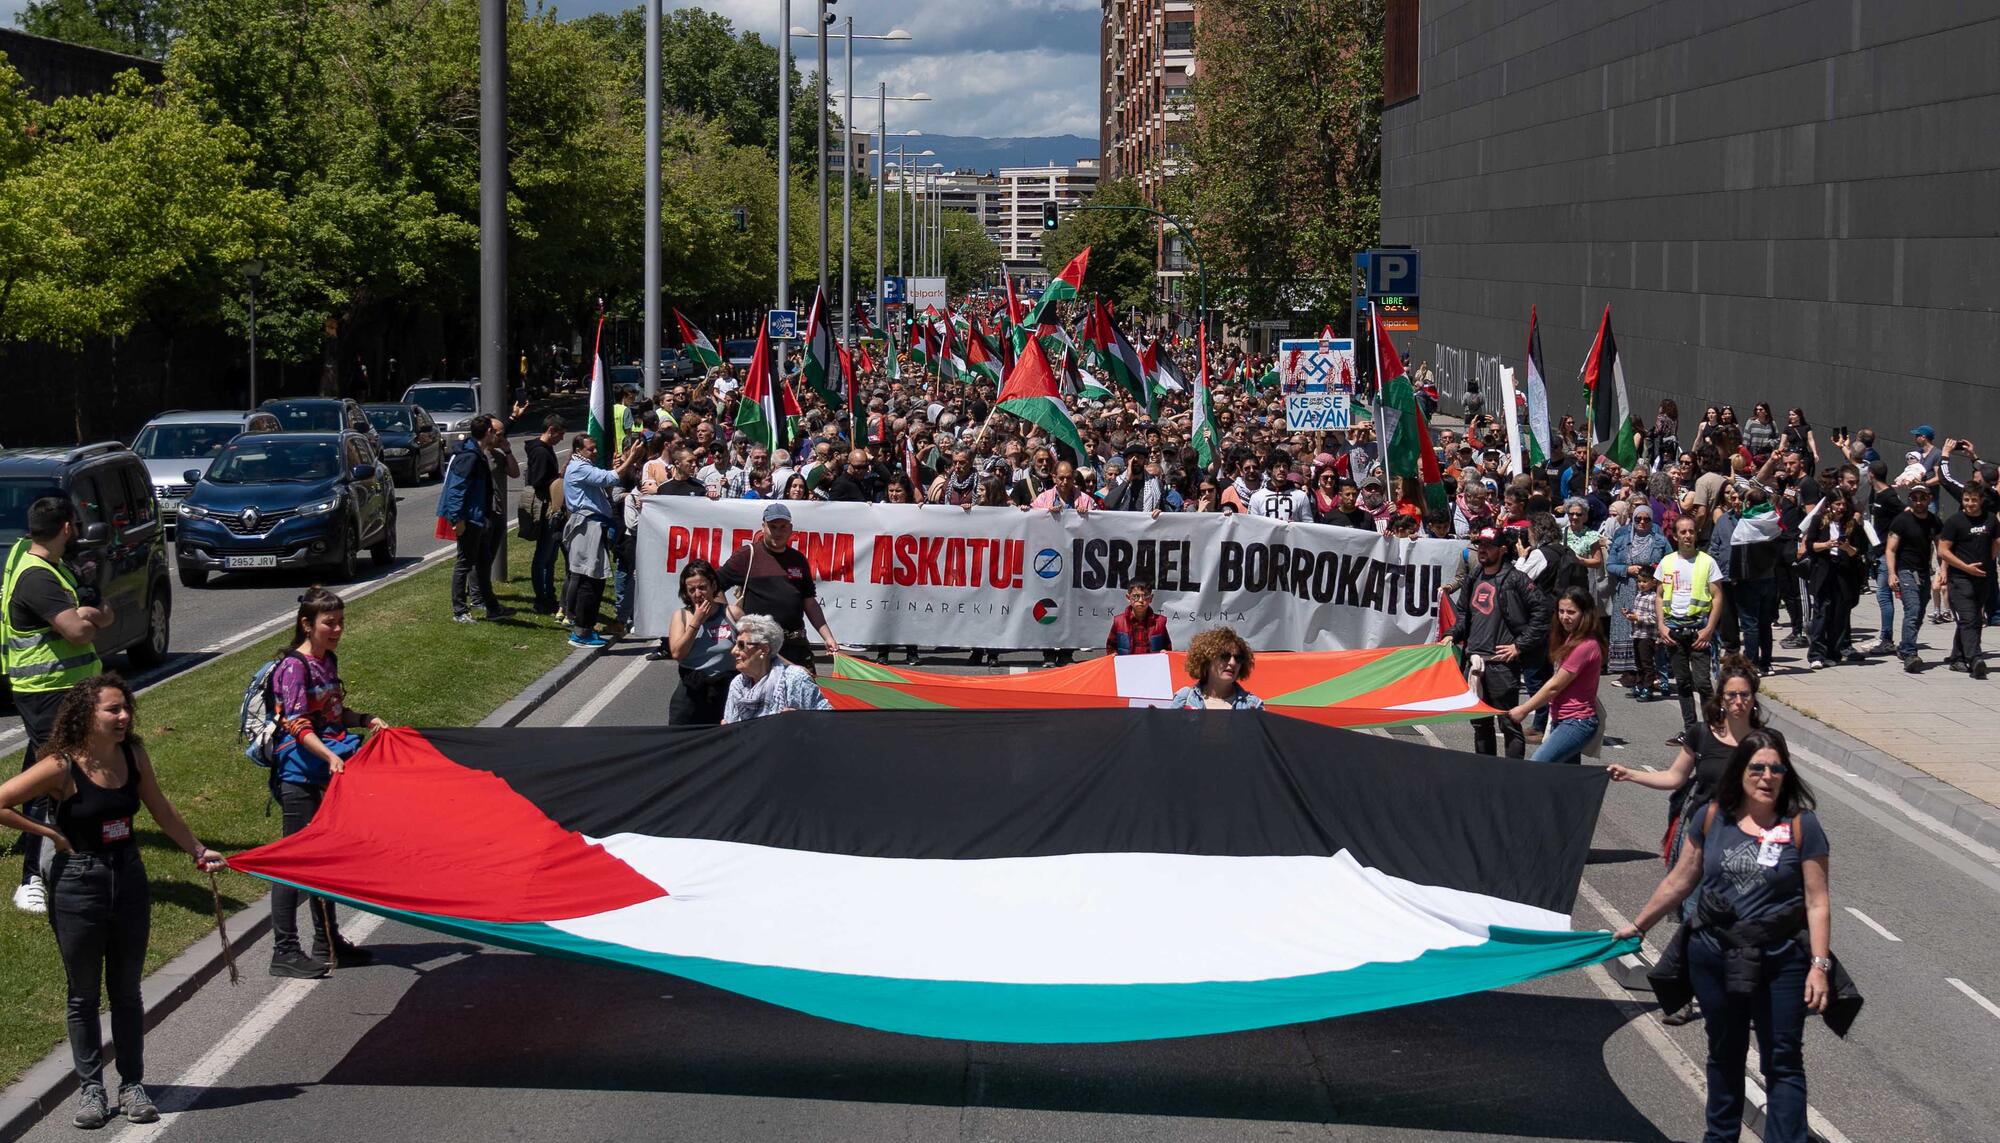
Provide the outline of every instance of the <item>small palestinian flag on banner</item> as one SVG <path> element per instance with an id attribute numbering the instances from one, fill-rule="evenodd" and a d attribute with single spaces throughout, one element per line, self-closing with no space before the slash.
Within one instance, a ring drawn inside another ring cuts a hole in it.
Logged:
<path id="1" fill-rule="evenodd" d="M 1623 468 L 1631 468 L 1638 459 L 1638 445 L 1635 435 L 1641 428 L 1631 411 L 1623 373 L 1612 328 L 1609 304 L 1604 309 L 1599 328 L 1581 372 L 1592 448 Z"/>
<path id="2" fill-rule="evenodd" d="M 997 399 L 996 409 L 1023 419 L 1045 430 L 1058 445 L 1069 448 L 1072 461 L 1082 457 L 1086 450 L 1079 433 L 1071 418 L 1056 377 L 1038 341 L 1030 341 L 1014 369 L 1006 377 Z"/>
<path id="3" fill-rule="evenodd" d="M 1051 280 L 1032 310 L 1026 317 L 1023 324 L 1031 328 L 1037 328 L 1049 321 L 1048 312 L 1055 303 L 1078 299 L 1081 295 L 1081 287 L 1087 268 L 1091 247 L 1086 247 L 1074 257 L 1057 277 Z"/>
<path id="4" fill-rule="evenodd" d="M 827 1019 L 897 1033 L 983 1042 L 1086 1043 L 1181 1037 L 1313 1021 L 1495 989 L 1586 966 L 1639 948 L 1607 931 L 1573 931 L 1570 918 L 1609 776 L 1601 767 L 1511 765 L 1261 711 L 1097 710 L 794 711 L 726 727 L 384 729 L 368 737 L 305 829 L 230 859 L 233 869 L 467 941 L 671 975 Z"/>
<path id="5" fill-rule="evenodd" d="M 684 343 L 684 347 L 691 360 L 705 373 L 721 366 L 722 360 L 714 345 L 705 334 L 691 323 L 676 307 L 674 315 Z"/>

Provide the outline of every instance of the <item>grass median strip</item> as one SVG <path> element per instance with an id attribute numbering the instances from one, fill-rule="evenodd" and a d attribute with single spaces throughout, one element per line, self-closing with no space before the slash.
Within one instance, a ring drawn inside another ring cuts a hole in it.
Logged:
<path id="1" fill-rule="evenodd" d="M 533 612 L 528 572 L 533 545 L 514 539 L 508 543 L 512 583 L 495 585 L 503 603 L 516 613 L 505 620 L 466 625 L 450 621 L 448 561 L 349 603 L 339 660 L 350 704 L 399 726 L 475 725 L 569 654 L 563 627 Z M 278 813 L 267 814 L 267 772 L 245 758 L 236 727 L 242 691 L 255 668 L 278 650 L 281 639 L 275 636 L 172 678 L 140 697 L 138 723 L 164 787 L 202 841 L 225 853 L 239 852 L 278 837 Z M 8 1084 L 63 1040 L 64 976 L 48 921 L 0 904 L 0 1085 Z M 155 828 L 139 831 L 153 898 L 148 973 L 213 932 L 213 905 L 207 878 Z M 233 913 L 266 892 L 268 883 L 232 872 L 219 876 L 224 908 Z M 10 893 L 19 858 L 5 864 Z M 18 752 L 4 760 L 8 774 L 18 766 Z"/>

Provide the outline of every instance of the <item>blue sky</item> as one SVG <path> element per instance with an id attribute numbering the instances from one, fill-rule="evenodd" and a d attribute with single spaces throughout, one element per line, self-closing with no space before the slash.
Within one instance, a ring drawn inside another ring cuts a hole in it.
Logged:
<path id="1" fill-rule="evenodd" d="M 1100 1 L 1092 0 L 839 0 L 835 11 L 854 17 L 856 33 L 881 33 L 900 27 L 915 37 L 908 44 L 856 42 L 855 75 L 857 95 L 886 80 L 892 93 L 926 93 L 934 98 L 930 103 L 890 103 L 890 130 L 915 129 L 932 133 L 989 136 L 1072 134 L 1096 138 Z M 771 39 L 777 32 L 778 0 L 712 0 L 690 5 L 667 0 L 669 8 L 704 7 L 727 15 L 739 30 L 755 30 Z M 559 12 L 568 15 L 630 7 L 629 0 L 550 0 Z M 812 22 L 815 0 L 793 0 L 793 24 L 804 28 Z M 0 0 L 0 22 L 10 26 L 27 0 Z M 815 48 L 808 39 L 794 44 L 806 71 Z M 833 48 L 831 67 L 837 79 L 843 75 L 838 47 Z M 874 117 L 857 111 L 856 120 L 871 124 Z"/>

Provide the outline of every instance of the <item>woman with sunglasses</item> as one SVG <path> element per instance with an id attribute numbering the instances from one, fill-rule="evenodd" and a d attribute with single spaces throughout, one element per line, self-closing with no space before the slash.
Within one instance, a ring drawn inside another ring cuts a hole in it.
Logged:
<path id="1" fill-rule="evenodd" d="M 731 724 L 792 710 L 828 710 L 832 709 L 809 672 L 778 657 L 785 640 L 784 630 L 777 621 L 766 615 L 746 614 L 736 621 L 736 636 L 731 649 L 737 675 L 729 684 L 722 724 Z"/>
<path id="2" fill-rule="evenodd" d="M 1229 627 L 1221 626 L 1202 632 L 1193 638 L 1185 655 L 1185 670 L 1194 683 L 1183 688 L 1174 695 L 1169 705 L 1173 708 L 1196 709 L 1260 709 L 1263 701 L 1242 687 L 1241 682 L 1250 674 L 1254 664 L 1254 655 L 1246 642 Z"/>
<path id="3" fill-rule="evenodd" d="M 1743 427 L 1743 443 L 1750 452 L 1755 463 L 1761 465 L 1768 459 L 1781 437 L 1781 431 L 1773 419 L 1771 408 L 1765 401 L 1754 404 L 1752 417 Z"/>
<path id="4" fill-rule="evenodd" d="M 1745 1068 L 1751 1024 L 1756 1023 L 1767 1102 L 1762 1136 L 1767 1143 L 1804 1143 L 1807 1139 L 1807 1088 L 1801 1049 L 1806 1012 L 1825 1012 L 1831 991 L 1829 843 L 1813 809 L 1815 800 L 1793 767 L 1783 734 L 1768 729 L 1749 732 L 1732 753 L 1710 810 L 1688 818 L 1681 857 L 1634 920 L 1615 934 L 1622 939 L 1636 938 L 1698 891 L 1686 939 L 1687 974 L 1705 1014 L 1708 1049 L 1707 1139 L 1738 1139 L 1744 1106 Z M 1742 991 L 1744 961 L 1751 968 L 1748 992 Z"/>

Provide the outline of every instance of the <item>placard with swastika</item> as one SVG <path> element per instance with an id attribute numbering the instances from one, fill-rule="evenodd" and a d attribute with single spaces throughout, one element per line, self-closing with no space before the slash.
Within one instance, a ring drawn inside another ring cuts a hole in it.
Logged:
<path id="1" fill-rule="evenodd" d="M 1355 385 L 1353 344 L 1352 339 L 1314 338 L 1280 340 L 1277 367 L 1285 405 L 1288 431 L 1324 431 L 1349 427 Z"/>

